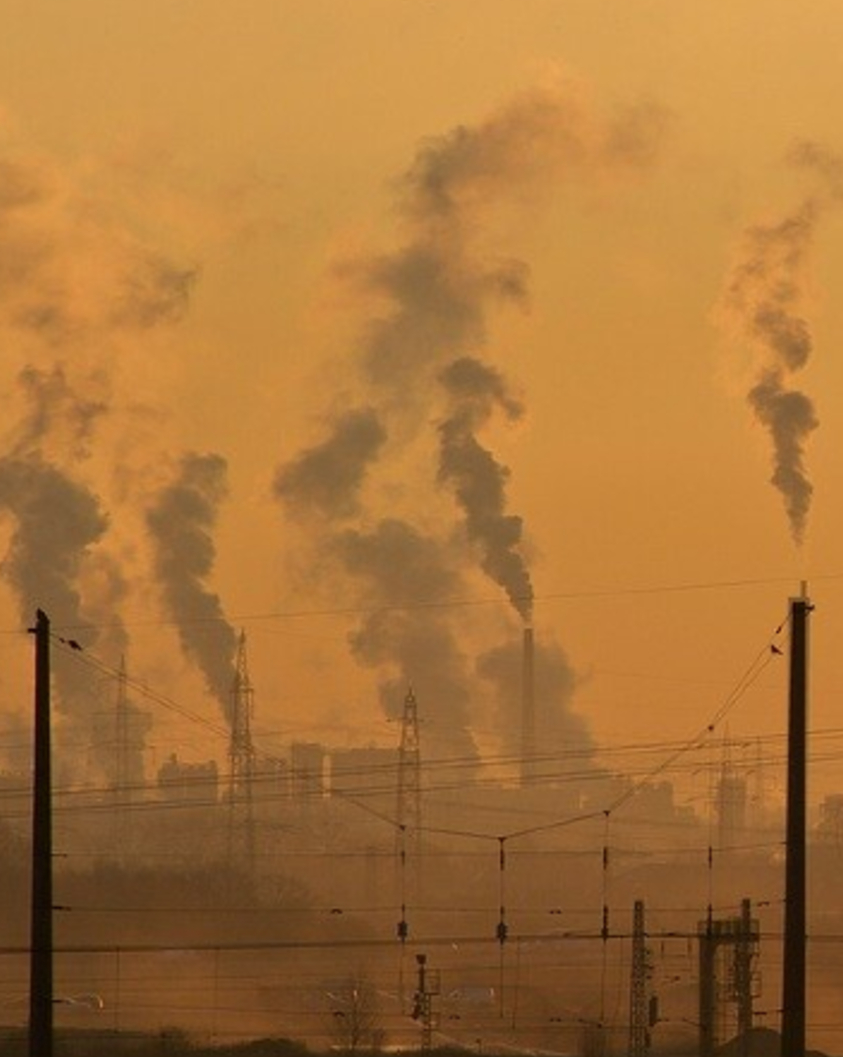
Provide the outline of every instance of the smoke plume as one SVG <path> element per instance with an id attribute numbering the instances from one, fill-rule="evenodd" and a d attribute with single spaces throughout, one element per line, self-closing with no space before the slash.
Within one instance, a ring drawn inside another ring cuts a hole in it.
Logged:
<path id="1" fill-rule="evenodd" d="M 572 711 L 571 704 L 576 686 L 576 676 L 564 651 L 555 643 L 537 639 L 534 644 L 534 689 L 540 742 L 548 756 L 562 752 L 581 756 L 574 766 L 581 764 L 582 753 L 589 754 L 593 749 L 593 741 L 583 718 Z M 477 673 L 492 689 L 500 729 L 511 744 L 518 745 L 521 731 L 522 675 L 523 647 L 521 638 L 515 638 L 484 653 L 477 659 Z M 541 769 L 547 771 L 552 765 L 548 764 Z"/>
<path id="2" fill-rule="evenodd" d="M 348 364 L 358 410 L 329 418 L 323 439 L 277 469 L 274 492 L 292 520 L 305 521 L 309 539 L 316 544 L 319 566 L 308 573 L 326 576 L 325 554 L 333 559 L 329 572 L 351 586 L 362 603 L 374 607 L 350 638 L 357 659 L 382 671 L 385 706 L 394 715 L 409 682 L 416 688 L 420 709 L 434 728 L 467 728 L 472 673 L 458 644 L 466 624 L 441 605 L 477 557 L 482 571 L 502 586 L 523 620 L 531 618 L 532 587 L 523 552 L 521 519 L 507 511 L 506 490 L 509 472 L 477 438 L 495 408 L 512 420 L 522 413 L 497 371 L 484 361 L 491 313 L 498 308 L 528 303 L 528 265 L 493 247 L 496 216 L 502 209 L 523 208 L 566 180 L 603 179 L 650 164 L 663 132 L 664 115 L 654 107 L 635 107 L 607 121 L 596 121 L 571 90 L 524 92 L 486 120 L 425 140 L 396 186 L 399 241 L 394 249 L 343 264 L 341 276 L 357 285 L 372 309 Z M 466 520 L 459 553 L 451 525 L 428 500 L 436 483 L 451 488 Z M 427 480 L 405 478 L 412 455 L 429 461 L 431 439 L 439 446 Z M 393 517 L 383 519 L 385 496 Z M 461 752 L 470 735 L 459 734 Z"/>
<path id="3" fill-rule="evenodd" d="M 440 375 L 441 383 L 449 394 L 453 407 L 451 414 L 440 426 L 440 449 L 439 480 L 450 484 L 465 515 L 468 538 L 480 548 L 482 569 L 494 582 L 503 587 L 510 601 L 525 623 L 531 622 L 533 592 L 530 576 L 523 556 L 519 550 L 523 529 L 522 518 L 506 513 L 506 484 L 510 471 L 497 462 L 491 452 L 479 443 L 475 433 L 487 422 L 496 406 L 501 407 L 509 419 L 517 419 L 523 412 L 521 406 L 508 392 L 502 376 L 492 368 L 475 359 L 463 358 L 452 362 Z"/>
<path id="4" fill-rule="evenodd" d="M 235 631 L 225 618 L 220 597 L 206 586 L 214 568 L 216 553 L 213 534 L 217 521 L 218 506 L 227 494 L 227 463 L 220 455 L 188 453 L 181 458 L 176 478 L 160 492 L 154 504 L 147 512 L 147 524 L 153 542 L 155 574 L 161 587 L 165 606 L 177 625 L 181 645 L 186 655 L 197 664 L 204 677 L 208 690 L 220 704 L 226 719 L 230 718 L 236 639 Z"/>
<path id="5" fill-rule="evenodd" d="M 6 458 L 0 460 L 0 505 L 14 516 L 17 524 L 3 566 L 4 575 L 18 594 L 22 615 L 31 620 L 37 606 L 46 610 L 57 624 L 78 626 L 81 622 L 81 601 L 76 583 L 82 561 L 91 546 L 101 538 L 107 526 L 107 522 L 94 495 L 85 487 L 73 481 L 63 473 L 34 456 L 26 459 Z"/>
<path id="6" fill-rule="evenodd" d="M 425 740 L 440 755 L 455 751 L 460 755 L 475 755 L 475 747 L 469 729 L 470 682 L 465 658 L 456 644 L 446 603 L 452 602 L 460 588 L 460 579 L 440 542 L 398 519 L 383 519 L 369 532 L 349 529 L 336 535 L 333 549 L 347 575 L 359 584 L 361 601 L 375 610 L 364 618 L 349 640 L 355 657 L 366 666 L 384 667 L 389 673 L 380 687 L 381 702 L 387 715 L 399 719 L 406 688 L 412 684 L 426 721 Z M 424 607 L 412 604 L 422 597 L 428 602 Z"/>
<path id="7" fill-rule="evenodd" d="M 88 645 L 96 641 L 95 629 L 79 630 L 87 623 L 78 584 L 83 565 L 93 546 L 100 541 L 107 528 L 107 521 L 96 498 L 91 491 L 36 455 L 25 457 L 10 456 L 0 460 L 0 507 L 14 518 L 15 524 L 8 551 L 2 564 L 2 574 L 16 594 L 22 621 L 30 624 L 37 607 L 47 612 L 54 626 L 73 628 L 72 634 Z M 62 720 L 61 739 L 72 742 L 77 755 L 90 745 L 92 688 L 89 671 L 61 652 L 54 660 L 58 712 Z"/>
<path id="8" fill-rule="evenodd" d="M 748 394 L 748 402 L 760 424 L 769 432 L 773 450 L 771 483 L 782 494 L 793 541 L 800 546 L 804 540 L 813 490 L 806 467 L 805 450 L 808 437 L 820 425 L 812 400 L 793 385 L 793 377 L 807 365 L 813 349 L 813 339 L 805 311 L 810 260 L 817 229 L 827 210 L 843 200 L 843 161 L 824 146 L 810 141 L 800 141 L 791 148 L 787 161 L 813 178 L 815 185 L 795 210 L 777 222 L 753 225 L 744 232 L 737 258 L 723 294 L 722 307 L 728 320 L 751 342 L 758 354 L 757 377 Z"/>
<path id="9" fill-rule="evenodd" d="M 782 493 L 793 540 L 799 545 L 803 542 L 812 491 L 804 463 L 804 450 L 807 437 L 818 424 L 810 399 L 789 385 L 790 378 L 807 364 L 812 348 L 812 335 L 801 310 L 804 299 L 804 274 L 817 220 L 817 210 L 812 202 L 807 202 L 795 213 L 776 224 L 755 226 L 745 232 L 740 260 L 731 277 L 726 296 L 727 306 L 740 318 L 744 330 L 759 350 L 761 362 L 758 379 L 748 394 L 749 403 L 761 424 L 768 430 L 773 444 L 773 473 L 770 482 Z"/>
<path id="10" fill-rule="evenodd" d="M 84 341 L 87 345 L 85 356 L 91 357 L 90 343 L 180 319 L 186 310 L 197 270 L 177 265 L 146 244 L 125 225 L 117 223 L 112 212 L 89 193 L 84 179 L 50 166 L 46 161 L 8 154 L 0 159 L 0 222 L 4 251 L 0 271 L 0 323 L 48 347 L 80 350 Z"/>
<path id="11" fill-rule="evenodd" d="M 336 420 L 332 433 L 325 441 L 306 450 L 276 473 L 274 484 L 274 495 L 287 504 L 293 514 L 310 514 L 317 512 L 324 517 L 335 518 L 351 516 L 358 510 L 359 494 L 369 464 L 376 458 L 386 439 L 386 434 L 375 411 L 369 407 L 346 412 Z"/>

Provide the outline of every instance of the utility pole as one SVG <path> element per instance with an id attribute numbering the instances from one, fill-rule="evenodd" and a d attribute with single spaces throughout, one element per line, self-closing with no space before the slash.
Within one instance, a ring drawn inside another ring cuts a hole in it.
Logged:
<path id="1" fill-rule="evenodd" d="M 807 597 L 806 586 L 803 582 L 801 597 L 790 599 L 790 648 L 786 844 L 781 1041 L 781 1057 L 805 1057 L 806 993 L 806 779 L 808 615 L 813 608 Z"/>
<path id="2" fill-rule="evenodd" d="M 30 974 L 29 1057 L 53 1057 L 53 1039 L 52 832 L 51 806 L 50 621 L 40 608 L 36 614 L 36 626 L 30 630 L 35 637 L 34 793 L 33 798 Z"/>

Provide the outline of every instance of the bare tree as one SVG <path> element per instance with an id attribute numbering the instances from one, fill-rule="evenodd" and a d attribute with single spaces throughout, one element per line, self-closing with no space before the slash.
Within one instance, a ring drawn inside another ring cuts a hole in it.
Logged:
<path id="1" fill-rule="evenodd" d="M 377 993 L 371 981 L 359 972 L 349 977 L 339 988 L 325 992 L 330 1004 L 330 1033 L 340 1049 L 348 1053 L 353 1053 L 361 1049 L 377 1050 L 382 1045 L 384 1033 L 382 1028 Z"/>

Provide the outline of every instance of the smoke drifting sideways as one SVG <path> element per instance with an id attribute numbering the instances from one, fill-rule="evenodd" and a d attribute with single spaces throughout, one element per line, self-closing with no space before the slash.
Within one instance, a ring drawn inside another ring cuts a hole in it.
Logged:
<path id="1" fill-rule="evenodd" d="M 174 480 L 161 489 L 145 516 L 153 547 L 153 564 L 165 608 L 176 624 L 182 649 L 188 659 L 196 663 L 204 678 L 207 689 L 219 703 L 226 721 L 231 722 L 231 694 L 234 681 L 237 638 L 234 628 L 226 620 L 220 598 L 206 585 L 215 566 L 216 550 L 213 533 L 217 523 L 219 505 L 227 494 L 227 462 L 218 454 L 185 453 L 180 460 Z"/>
<path id="2" fill-rule="evenodd" d="M 817 184 L 790 214 L 774 222 L 747 227 L 721 299 L 721 310 L 728 323 L 752 343 L 758 354 L 756 379 L 746 398 L 759 423 L 769 432 L 773 449 L 773 471 L 770 481 L 783 497 L 790 533 L 797 547 L 804 543 L 813 490 L 806 466 L 805 451 L 809 436 L 820 424 L 812 399 L 793 385 L 793 377 L 807 366 L 813 350 L 813 337 L 805 313 L 811 256 L 817 229 L 827 210 L 843 200 L 843 162 L 820 144 L 804 140 L 789 150 L 788 162 L 811 175 Z"/>
<path id="3" fill-rule="evenodd" d="M 134 235 L 128 227 L 115 222 L 113 213 L 87 190 L 84 178 L 57 169 L 44 160 L 7 154 L 0 157 L 0 235 L 4 249 L 0 275 L 0 324 L 59 353 L 95 342 L 177 321 L 185 314 L 196 275 L 195 269 L 178 266 Z"/>
<path id="4" fill-rule="evenodd" d="M 391 304 L 391 311 L 371 320 L 356 358 L 360 379 L 378 393 L 380 401 L 399 400 L 405 421 L 416 402 L 427 408 L 438 368 L 455 356 L 475 353 L 487 343 L 487 318 L 490 307 L 507 303 L 526 304 L 529 269 L 523 261 L 483 250 L 483 229 L 495 211 L 506 205 L 524 206 L 568 180 L 612 178 L 621 170 L 636 170 L 649 164 L 666 127 L 666 114 L 653 104 L 619 110 L 609 122 L 597 122 L 571 89 L 526 91 L 477 126 L 459 126 L 445 134 L 424 141 L 409 168 L 397 182 L 397 217 L 405 236 L 404 244 L 394 251 L 346 266 L 345 271 Z"/>
<path id="5" fill-rule="evenodd" d="M 505 510 L 507 471 L 476 436 L 497 407 L 511 420 L 522 414 L 497 371 L 482 360 L 492 309 L 526 303 L 529 271 L 525 263 L 487 248 L 496 211 L 522 208 L 566 180 L 610 178 L 621 169 L 638 169 L 650 163 L 664 127 L 664 115 L 654 107 L 634 108 L 607 122 L 595 121 L 571 90 L 526 92 L 484 121 L 425 141 L 396 185 L 399 244 L 394 250 L 347 263 L 338 271 L 376 305 L 349 360 L 356 411 L 342 411 L 328 419 L 324 438 L 277 469 L 274 492 L 290 519 L 303 525 L 316 555 L 307 571 L 310 579 L 331 576 L 348 586 L 362 606 L 376 611 L 364 617 L 349 641 L 356 659 L 382 672 L 381 697 L 389 715 L 398 715 L 407 685 L 412 685 L 432 728 L 457 730 L 456 752 L 468 747 L 474 668 L 459 646 L 468 620 L 448 607 L 479 556 L 480 568 L 504 589 L 523 621 L 531 619 L 532 583 L 521 551 L 522 522 Z M 453 518 L 431 501 L 437 483 L 450 486 L 466 519 L 462 541 L 455 539 Z M 433 427 L 440 452 L 429 476 L 406 479 L 407 450 L 420 451 L 426 460 Z"/>

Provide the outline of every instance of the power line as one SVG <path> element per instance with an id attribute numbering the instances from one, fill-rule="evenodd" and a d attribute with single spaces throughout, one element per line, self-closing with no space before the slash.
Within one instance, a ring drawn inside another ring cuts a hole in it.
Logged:
<path id="1" fill-rule="evenodd" d="M 386 605 L 333 607 L 250 612 L 233 615 L 229 618 L 208 617 L 176 620 L 169 618 L 151 618 L 113 622 L 90 622 L 74 624 L 54 624 L 56 628 L 68 632 L 87 630 L 105 630 L 109 628 L 168 627 L 221 623 L 247 624 L 253 621 L 365 615 L 376 613 L 404 612 L 414 610 L 498 606 L 509 607 L 512 601 L 496 595 L 471 598 L 432 599 L 418 599 Z M 730 590 L 795 582 L 793 576 L 771 576 L 765 577 L 683 582 L 679 583 L 575 589 L 538 593 L 530 597 L 534 603 L 557 601 L 613 598 L 719 590 Z M 809 577 L 810 582 L 843 580 L 843 573 L 816 573 Z M 20 628 L 0 629 L 0 634 L 21 635 L 25 632 Z"/>

